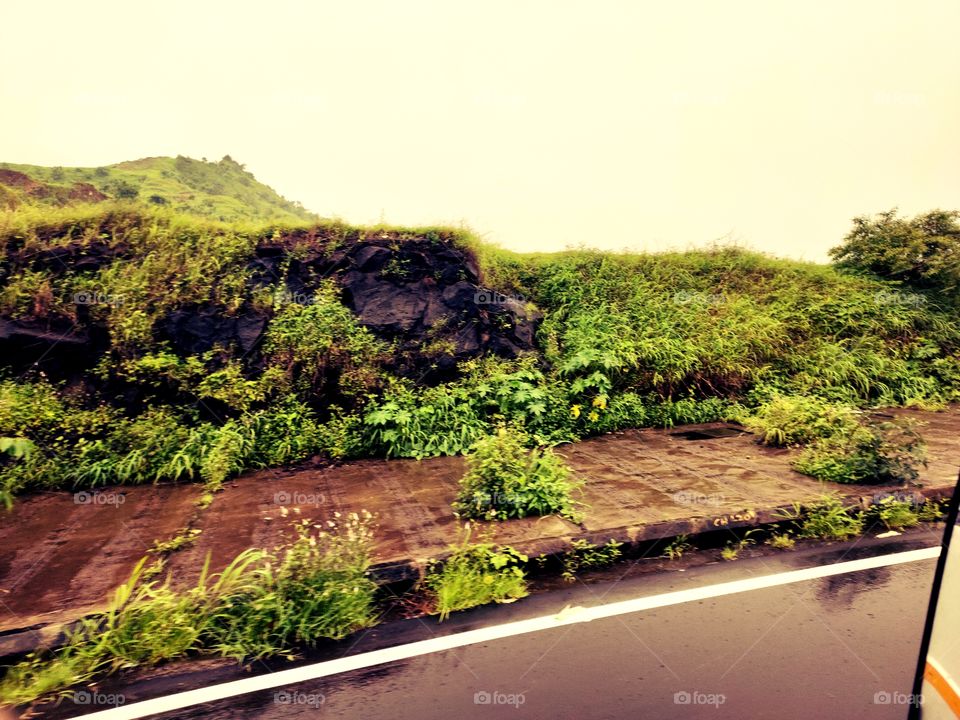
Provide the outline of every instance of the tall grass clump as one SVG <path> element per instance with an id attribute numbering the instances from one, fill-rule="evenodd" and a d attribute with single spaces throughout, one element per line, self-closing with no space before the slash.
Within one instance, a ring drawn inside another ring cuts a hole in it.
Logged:
<path id="1" fill-rule="evenodd" d="M 331 522 L 332 528 L 296 523 L 294 537 L 273 550 L 245 550 L 218 573 L 210 574 L 208 557 L 194 586 L 184 590 L 175 589 L 169 576 L 164 580 L 152 580 L 156 573 L 145 571 L 146 558 L 140 561 L 127 581 L 116 590 L 106 612 L 85 619 L 70 633 L 64 648 L 51 653 L 38 651 L 8 669 L 0 683 L 0 703 L 23 704 L 45 697 L 62 696 L 72 687 L 132 667 L 149 666 L 191 654 L 227 656 L 242 659 L 275 655 L 291 655 L 296 649 L 323 639 L 340 639 L 377 621 L 374 605 L 375 585 L 367 574 L 370 562 L 370 517 L 352 515 L 341 523 Z"/>
<path id="2" fill-rule="evenodd" d="M 524 564 L 528 561 L 528 557 L 507 546 L 497 546 L 491 543 L 470 544 L 470 533 L 467 529 L 462 543 L 441 563 L 435 563 L 429 568 L 422 584 L 433 604 L 433 612 L 439 615 L 441 621 L 449 617 L 450 613 L 494 602 L 500 603 L 513 601 L 527 595 Z"/>

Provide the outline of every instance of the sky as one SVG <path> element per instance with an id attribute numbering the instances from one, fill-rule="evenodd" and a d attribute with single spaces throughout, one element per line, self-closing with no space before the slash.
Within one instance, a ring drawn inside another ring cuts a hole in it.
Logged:
<path id="1" fill-rule="evenodd" d="M 434 0 L 259 2 L 64 2 L 5 0 L 0 10 L 0 161 L 63 166 L 97 166 L 142 157 L 179 154 L 217 159 L 229 153 L 262 181 L 321 215 L 358 223 L 463 224 L 488 240 L 518 251 L 546 251 L 581 245 L 616 250 L 652 251 L 700 247 L 722 240 L 782 256 L 821 261 L 848 231 L 852 217 L 898 207 L 906 214 L 960 206 L 960 3 L 955 0 L 794 0 L 628 1 Z"/>

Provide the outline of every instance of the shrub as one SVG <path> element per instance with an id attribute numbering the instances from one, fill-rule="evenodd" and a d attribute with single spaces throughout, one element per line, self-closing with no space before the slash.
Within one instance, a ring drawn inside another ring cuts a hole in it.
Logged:
<path id="1" fill-rule="evenodd" d="M 336 390 L 347 397 L 354 397 L 370 390 L 376 383 L 378 366 L 385 357 L 387 346 L 359 323 L 353 313 L 340 302 L 337 289 L 333 281 L 325 281 L 317 290 L 310 305 L 291 303 L 283 305 L 267 329 L 263 348 L 272 363 L 283 370 L 305 397 Z M 331 388 L 331 379 L 336 379 L 337 385 Z"/>
<path id="2" fill-rule="evenodd" d="M 845 507 L 840 497 L 833 493 L 823 495 L 815 502 L 805 507 L 795 503 L 792 509 L 779 513 L 782 518 L 793 521 L 801 538 L 813 538 L 827 540 L 846 540 L 861 534 L 863 530 L 864 521 L 862 513 L 853 513 Z"/>
<path id="3" fill-rule="evenodd" d="M 815 397 L 787 396 L 778 395 L 760 406 L 755 413 L 745 419 L 744 423 L 750 431 L 758 434 L 760 440 L 765 444 L 779 447 L 805 443 L 855 428 L 857 423 L 855 411 L 851 408 L 826 402 Z"/>
<path id="4" fill-rule="evenodd" d="M 403 383 L 394 383 L 383 399 L 371 406 L 364 416 L 364 446 L 368 452 L 394 457 L 411 457 L 419 459 L 436 455 L 454 455 L 464 452 L 488 431 L 488 424 L 478 411 L 468 388 L 444 385 L 417 393 Z"/>
<path id="5" fill-rule="evenodd" d="M 508 547 L 498 547 L 488 543 L 469 545 L 469 531 L 461 546 L 441 564 L 430 566 L 423 583 L 432 597 L 435 611 L 443 621 L 453 612 L 493 602 L 507 602 L 523 597 L 527 594 L 525 575 L 521 565 L 527 562 L 528 557 Z"/>
<path id="6" fill-rule="evenodd" d="M 925 444 L 916 430 L 916 423 L 907 417 L 892 421 L 858 426 L 851 434 L 838 434 L 819 439 L 803 450 L 793 462 L 795 469 L 818 479 L 844 483 L 901 483 L 913 481 L 918 477 L 917 465 L 925 464 Z"/>
<path id="7" fill-rule="evenodd" d="M 854 220 L 854 226 L 841 245 L 831 250 L 831 256 L 840 267 L 847 270 L 870 273 L 888 279 L 901 281 L 918 288 L 933 288 L 953 295 L 960 287 L 960 267 L 957 256 L 960 246 L 960 213 L 936 210 L 908 219 L 898 217 L 895 210 L 878 214 L 875 218 L 859 217 Z"/>
<path id="8" fill-rule="evenodd" d="M 921 521 L 917 506 L 912 502 L 905 500 L 898 499 L 892 496 L 888 496 L 881 499 L 869 507 L 865 514 L 865 519 L 869 521 L 880 522 L 889 530 L 900 530 L 904 528 L 916 526 Z"/>
<path id="9" fill-rule="evenodd" d="M 497 432 L 478 441 L 466 457 L 467 471 L 460 483 L 460 489 L 454 508 L 461 517 L 497 520 L 555 513 L 573 519 L 577 514 L 571 494 L 581 484 L 570 479 L 570 471 L 563 459 L 547 447 L 528 450 L 524 447 L 524 435 L 501 427 Z"/>

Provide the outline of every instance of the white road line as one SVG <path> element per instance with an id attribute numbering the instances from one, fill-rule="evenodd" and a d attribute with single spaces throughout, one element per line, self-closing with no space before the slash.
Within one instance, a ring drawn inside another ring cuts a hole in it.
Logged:
<path id="1" fill-rule="evenodd" d="M 926 548 L 745 579 L 616 602 L 588 608 L 569 608 L 556 615 L 544 616 L 468 631 L 229 682 L 174 694 L 80 716 L 86 720 L 131 720 L 259 691 L 267 690 L 382 664 L 479 643 L 657 608 L 811 580 L 836 575 L 936 558 L 941 552 L 940 546 Z"/>

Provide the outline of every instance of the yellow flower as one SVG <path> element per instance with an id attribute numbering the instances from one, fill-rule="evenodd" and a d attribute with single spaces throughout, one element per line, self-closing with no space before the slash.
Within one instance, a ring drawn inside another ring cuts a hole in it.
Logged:
<path id="1" fill-rule="evenodd" d="M 606 398 L 602 396 L 599 396 L 593 399 L 592 405 L 600 409 L 606 409 Z"/>
<path id="2" fill-rule="evenodd" d="M 599 418 L 599 414 L 595 411 L 591 411 L 588 416 L 588 419 L 592 422 L 596 422 Z"/>
<path id="3" fill-rule="evenodd" d="M 576 419 L 580 416 L 581 412 L 581 405 L 572 405 L 570 413 L 572 418 Z"/>

